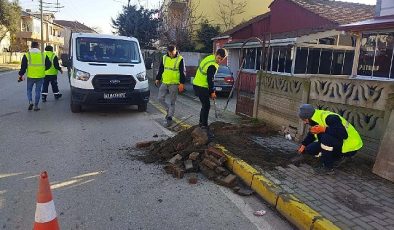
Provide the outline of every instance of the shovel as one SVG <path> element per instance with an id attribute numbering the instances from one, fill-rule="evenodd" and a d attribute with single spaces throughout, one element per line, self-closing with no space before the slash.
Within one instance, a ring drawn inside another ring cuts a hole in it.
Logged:
<path id="1" fill-rule="evenodd" d="M 214 108 L 215 114 L 215 118 L 218 119 L 218 113 L 216 103 L 216 99 L 213 99 Z"/>

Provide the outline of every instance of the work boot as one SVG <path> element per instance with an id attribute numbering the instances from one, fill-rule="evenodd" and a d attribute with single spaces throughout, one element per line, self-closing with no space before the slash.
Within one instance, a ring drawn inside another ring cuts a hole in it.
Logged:
<path id="1" fill-rule="evenodd" d="M 314 168 L 314 172 L 319 175 L 334 175 L 335 173 L 333 168 L 328 168 L 324 166 L 322 166 L 320 167 Z"/>
<path id="2" fill-rule="evenodd" d="M 42 95 L 42 102 L 47 102 L 47 96 L 46 95 Z"/>
<path id="3" fill-rule="evenodd" d="M 59 94 L 55 94 L 55 99 L 57 100 L 61 98 L 62 96 L 62 94 L 58 93 Z"/>
<path id="4" fill-rule="evenodd" d="M 31 102 L 29 102 L 28 110 L 32 110 L 33 108 L 33 103 Z"/>
<path id="5" fill-rule="evenodd" d="M 34 111 L 39 111 L 41 109 L 37 106 L 39 105 L 34 105 Z"/>
<path id="6" fill-rule="evenodd" d="M 338 168 L 343 165 L 353 160 L 352 159 L 351 157 L 341 157 L 340 159 L 334 162 L 334 166 L 332 167 L 337 168 Z"/>

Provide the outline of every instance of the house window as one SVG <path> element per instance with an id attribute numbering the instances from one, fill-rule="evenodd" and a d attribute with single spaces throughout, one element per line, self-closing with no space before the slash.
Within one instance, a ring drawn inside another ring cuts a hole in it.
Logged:
<path id="1" fill-rule="evenodd" d="M 392 66 L 393 68 L 393 57 L 394 37 L 394 33 L 380 33 L 378 34 L 363 34 L 360 51 L 358 71 L 358 75 L 387 78 L 392 78 L 394 72 Z"/>
<path id="2" fill-rule="evenodd" d="M 302 74 L 306 73 L 306 63 L 308 56 L 308 48 L 300 47 L 297 48 L 296 59 L 295 68 L 294 73 L 297 74 Z"/>
<path id="3" fill-rule="evenodd" d="M 256 70 L 256 52 L 257 54 L 256 48 L 248 48 L 244 50 L 244 56 L 245 60 L 243 66 L 244 69 L 249 69 Z"/>
<path id="4" fill-rule="evenodd" d="M 315 74 L 338 75 L 350 75 L 352 68 L 354 53 L 354 51 L 350 50 L 349 51 L 332 49 L 299 47 L 298 46 L 296 57 L 295 69 L 294 74 Z"/>

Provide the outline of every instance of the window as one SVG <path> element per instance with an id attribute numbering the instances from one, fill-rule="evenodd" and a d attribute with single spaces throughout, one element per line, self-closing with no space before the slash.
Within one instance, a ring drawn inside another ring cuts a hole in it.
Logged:
<path id="1" fill-rule="evenodd" d="M 271 71 L 276 72 L 278 72 L 278 64 L 279 52 L 279 48 L 277 47 L 273 47 L 272 50 L 272 64 Z"/>
<path id="2" fill-rule="evenodd" d="M 376 42 L 376 35 L 363 35 L 361 42 L 360 54 L 359 59 L 358 75 L 371 76 L 372 76 L 373 61 L 374 57 Z"/>
<path id="3" fill-rule="evenodd" d="M 319 73 L 320 57 L 321 53 L 321 49 L 314 48 L 310 48 L 309 51 L 308 61 L 307 66 L 307 73 L 310 74 L 317 74 Z"/>
<path id="4" fill-rule="evenodd" d="M 116 63 L 139 63 L 141 62 L 139 50 L 137 43 L 132 41 L 115 39 L 103 38 L 95 38 L 81 37 L 77 39 L 77 60 L 84 62 L 93 62 Z"/>
<path id="5" fill-rule="evenodd" d="M 394 37 L 394 33 L 381 33 L 379 34 L 363 34 L 361 42 L 360 56 L 359 57 L 358 75 L 368 76 L 375 77 L 392 78 L 394 72 L 392 66 L 393 68 L 393 57 Z"/>
<path id="6" fill-rule="evenodd" d="M 297 74 L 304 74 L 306 71 L 306 63 L 308 55 L 308 48 L 300 47 L 297 48 L 296 59 L 295 68 L 294 73 Z"/>
<path id="7" fill-rule="evenodd" d="M 373 76 L 378 77 L 389 77 L 390 73 L 391 62 L 393 53 L 393 34 L 378 34 L 376 43 L 377 42 L 375 58 L 374 66 L 373 71 Z"/>
<path id="8" fill-rule="evenodd" d="M 245 61 L 243 67 L 245 69 L 257 69 L 255 68 L 256 62 L 256 48 L 248 48 L 244 50 L 244 55 Z"/>
<path id="9" fill-rule="evenodd" d="M 347 51 L 343 50 L 338 50 L 318 48 L 314 48 L 298 47 L 297 49 L 295 69 L 295 74 L 305 74 L 303 73 L 312 74 L 340 75 L 350 75 L 352 70 L 354 51 L 352 50 Z"/>

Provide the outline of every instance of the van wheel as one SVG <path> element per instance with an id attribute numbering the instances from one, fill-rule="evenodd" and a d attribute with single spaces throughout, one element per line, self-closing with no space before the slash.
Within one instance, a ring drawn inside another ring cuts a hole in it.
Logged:
<path id="1" fill-rule="evenodd" d="M 138 105 L 138 111 L 141 112 L 145 112 L 147 109 L 147 103 L 142 104 Z"/>
<path id="2" fill-rule="evenodd" d="M 70 107 L 72 112 L 74 113 L 78 113 L 82 112 L 82 106 L 78 104 L 75 104 L 71 102 Z"/>

